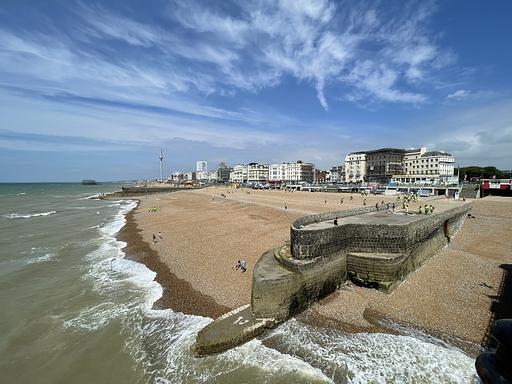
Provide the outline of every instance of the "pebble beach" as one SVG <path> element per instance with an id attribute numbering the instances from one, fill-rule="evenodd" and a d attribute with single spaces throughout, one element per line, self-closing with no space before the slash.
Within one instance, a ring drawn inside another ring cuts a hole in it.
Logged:
<path id="1" fill-rule="evenodd" d="M 127 243 L 126 255 L 145 264 L 157 273 L 157 280 L 164 289 L 163 297 L 154 304 L 158 307 L 215 318 L 227 311 L 249 303 L 251 295 L 252 269 L 262 253 L 289 241 L 291 222 L 302 216 L 314 213 L 357 208 L 367 204 L 395 202 L 397 211 L 401 209 L 401 203 L 393 196 L 314 192 L 234 189 L 223 187 L 211 187 L 199 190 L 157 194 L 139 197 L 139 206 L 127 216 L 127 223 L 118 236 Z M 300 320 L 315 326 L 332 327 L 350 332 L 380 332 L 395 333 L 404 328 L 432 335 L 456 345 L 474 356 L 484 339 L 493 314 L 490 307 L 497 296 L 504 270 L 499 267 L 510 259 L 512 230 L 512 199 L 489 197 L 474 200 L 473 218 L 467 220 L 452 242 L 413 273 L 390 294 L 356 286 L 349 283 L 299 316 Z M 410 203 L 409 209 L 414 212 L 420 204 L 433 204 L 439 212 L 460 202 L 449 199 L 437 199 Z M 247 259 L 249 268 L 245 274 L 233 267 L 239 259 Z"/>

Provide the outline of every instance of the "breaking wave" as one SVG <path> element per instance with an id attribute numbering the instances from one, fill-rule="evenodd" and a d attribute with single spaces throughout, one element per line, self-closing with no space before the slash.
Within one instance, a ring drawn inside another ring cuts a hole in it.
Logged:
<path id="1" fill-rule="evenodd" d="M 2 216 L 9 219 L 29 218 L 33 217 L 46 216 L 57 213 L 56 211 L 50 211 L 48 212 L 37 213 L 29 214 L 16 213 L 6 214 Z"/>
<path id="2" fill-rule="evenodd" d="M 103 225 L 91 227 L 97 230 L 99 235 L 97 248 L 85 257 L 88 266 L 83 278 L 91 283 L 94 291 L 102 295 L 103 300 L 67 314 L 63 320 L 63 326 L 68 329 L 94 332 L 115 323 L 120 325 L 122 333 L 125 337 L 124 348 L 132 357 L 135 365 L 144 372 L 144 382 L 222 383 L 226 382 L 271 383 L 401 383 L 477 383 L 473 360 L 458 349 L 414 337 L 383 334 L 348 334 L 335 330 L 315 328 L 292 319 L 268 334 L 262 341 L 254 340 L 224 353 L 198 359 L 193 356 L 190 350 L 198 331 L 213 320 L 205 317 L 187 315 L 169 310 L 154 310 L 152 304 L 162 296 L 162 287 L 154 280 L 155 274 L 144 265 L 124 258 L 125 243 L 114 238 L 125 223 L 125 215 L 138 204 L 129 200 L 110 204 L 120 204 L 117 214 Z"/>

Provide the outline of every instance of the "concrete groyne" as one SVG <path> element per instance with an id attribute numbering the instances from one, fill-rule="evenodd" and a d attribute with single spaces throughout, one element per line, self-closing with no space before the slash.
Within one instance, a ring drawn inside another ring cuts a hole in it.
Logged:
<path id="1" fill-rule="evenodd" d="M 398 213 L 368 207 L 347 211 L 341 211 L 305 216 L 292 223 L 290 230 L 290 243 L 264 253 L 254 267 L 251 298 L 251 305 L 243 308 L 243 313 L 235 310 L 233 315 L 228 314 L 211 323 L 198 335 L 193 350 L 200 356 L 225 350 L 238 345 L 297 314 L 337 289 L 348 280 L 389 293 L 411 273 L 448 243 L 461 226 L 472 207 L 472 203 L 461 203 L 449 209 L 427 215 Z"/>
<path id="2" fill-rule="evenodd" d="M 121 191 L 116 191 L 108 194 L 106 197 L 117 197 L 136 196 L 152 194 L 159 193 L 166 193 L 180 191 L 187 191 L 197 189 L 201 189 L 205 187 L 173 187 L 169 186 L 167 187 L 161 186 L 163 187 L 158 186 L 154 187 L 150 186 L 131 186 L 129 187 L 122 187 Z"/>

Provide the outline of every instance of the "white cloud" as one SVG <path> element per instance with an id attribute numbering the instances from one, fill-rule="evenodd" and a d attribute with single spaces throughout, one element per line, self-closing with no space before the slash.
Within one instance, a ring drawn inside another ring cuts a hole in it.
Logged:
<path id="1" fill-rule="evenodd" d="M 238 67 L 234 65 L 224 72 L 228 79 L 223 79 L 226 83 L 242 89 L 258 88 L 275 85 L 284 74 L 313 83 L 320 103 L 326 110 L 328 105 L 325 93 L 326 86 L 335 91 L 341 85 L 354 87 L 360 96 L 356 97 L 350 92 L 345 99 L 357 99 L 368 96 L 375 101 L 417 103 L 426 102 L 427 96 L 398 86 L 400 78 L 408 80 L 411 84 L 421 81 L 432 72 L 432 68 L 439 68 L 451 62 L 446 58 L 455 57 L 439 47 L 423 25 L 436 8 L 429 2 L 406 6 L 405 10 L 395 9 L 395 15 L 390 18 L 383 7 L 374 9 L 365 4 L 337 4 L 327 1 L 281 1 L 277 2 L 263 1 L 256 6 L 250 5 L 243 9 L 239 18 L 189 2 L 184 8 L 180 2 L 173 7 L 172 18 L 192 31 L 214 33 L 215 44 L 238 53 Z M 262 68 L 270 72 L 272 76 L 261 78 Z M 379 75 L 385 75 L 384 79 L 378 80 Z M 250 78 L 254 75 L 258 78 L 254 81 Z M 239 75 L 242 67 L 244 76 Z M 375 68 L 368 72 L 368 67 Z"/>
<path id="2" fill-rule="evenodd" d="M 448 99 L 461 99 L 469 97 L 471 93 L 467 90 L 463 89 L 460 89 L 447 96 Z"/>
<path id="3" fill-rule="evenodd" d="M 337 99 L 378 102 L 422 103 L 429 97 L 413 87 L 441 67 L 453 62 L 454 55 L 440 47 L 425 25 L 435 8 L 430 1 L 410 4 L 404 7 L 367 3 L 336 3 L 326 0 L 310 1 L 286 0 L 276 1 L 264 0 L 259 2 L 244 4 L 243 8 L 234 3 L 221 7 L 208 3 L 172 2 L 166 11 L 171 23 L 171 28 L 164 23 L 151 23 L 126 8 L 119 8 L 116 12 L 101 6 L 80 4 L 75 10 L 74 30 L 70 33 L 63 31 L 59 34 L 0 32 L 0 58 L 4 59 L 0 67 L 5 72 L 36 79 L 45 84 L 89 97 L 119 97 L 123 100 L 152 99 L 158 105 L 169 105 L 169 100 L 183 99 L 183 93 L 234 95 L 238 91 L 257 92 L 263 88 L 276 86 L 287 76 L 312 84 L 322 107 L 327 110 L 330 92 Z M 113 48 L 108 44 L 122 42 L 125 46 Z"/>

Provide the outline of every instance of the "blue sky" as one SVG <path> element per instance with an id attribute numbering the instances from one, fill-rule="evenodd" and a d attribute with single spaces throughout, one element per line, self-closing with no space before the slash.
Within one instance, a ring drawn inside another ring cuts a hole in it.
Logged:
<path id="1" fill-rule="evenodd" d="M 0 3 L 0 181 L 74 181 L 89 177 L 104 180 L 158 178 L 158 148 L 164 147 L 166 171 L 194 169 L 196 160 L 208 160 L 210 167 L 219 163 L 309 161 L 324 169 L 343 162 L 346 152 L 389 146 L 402 147 L 422 146 L 452 152 L 460 165 L 495 165 L 502 168 L 512 169 L 512 50 L 510 46 L 512 1 L 342 1 L 261 1 L 255 2 L 197 1 L 4 1 Z"/>

